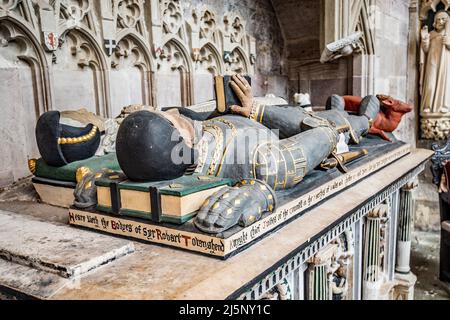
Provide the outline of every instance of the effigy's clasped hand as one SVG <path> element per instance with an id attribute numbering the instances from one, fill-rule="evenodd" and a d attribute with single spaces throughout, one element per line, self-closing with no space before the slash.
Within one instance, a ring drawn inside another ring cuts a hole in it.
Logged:
<path id="1" fill-rule="evenodd" d="M 244 180 L 235 187 L 226 187 L 221 189 L 206 200 L 199 212 L 194 222 L 198 229 L 206 233 L 215 234 L 224 232 L 238 224 L 242 227 L 247 227 L 260 220 L 263 214 L 267 212 L 274 212 L 276 205 L 276 196 L 274 191 L 264 182 L 252 179 L 250 180 Z"/>

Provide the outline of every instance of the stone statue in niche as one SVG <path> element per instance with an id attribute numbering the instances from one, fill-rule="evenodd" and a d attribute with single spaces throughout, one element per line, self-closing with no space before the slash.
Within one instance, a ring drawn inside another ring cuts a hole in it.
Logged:
<path id="1" fill-rule="evenodd" d="M 331 281 L 332 296 L 332 300 L 344 300 L 347 298 L 348 290 L 347 271 L 346 266 L 342 265 L 333 273 Z"/>
<path id="2" fill-rule="evenodd" d="M 288 280 L 284 278 L 284 280 L 267 293 L 260 299 L 263 301 L 286 301 L 293 300 L 293 296 L 291 288 Z"/>
<path id="3" fill-rule="evenodd" d="M 440 113 L 447 114 L 450 110 L 450 17 L 447 11 L 440 11 L 435 15 L 434 24 L 435 29 L 429 33 L 428 26 L 424 26 L 421 32 L 421 38 L 422 42 L 421 46 L 426 55 L 426 61 L 423 72 L 424 76 L 422 86 L 422 99 L 421 108 L 423 113 Z"/>

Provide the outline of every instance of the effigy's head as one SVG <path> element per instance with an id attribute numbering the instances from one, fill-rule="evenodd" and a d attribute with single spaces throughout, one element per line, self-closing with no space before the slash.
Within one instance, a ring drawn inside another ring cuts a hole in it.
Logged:
<path id="1" fill-rule="evenodd" d="M 51 111 L 43 114 L 39 119 L 36 126 L 36 141 L 42 158 L 47 165 L 55 167 L 61 167 L 73 162 L 87 159 L 93 157 L 99 147 L 101 138 L 101 133 L 99 128 L 93 124 L 89 124 L 84 127 L 77 127 L 64 124 L 62 121 L 60 112 L 56 111 Z"/>
<path id="2" fill-rule="evenodd" d="M 442 11 L 438 11 L 435 16 L 434 21 L 433 27 L 438 31 L 440 31 L 444 29 L 446 25 L 446 24 L 450 17 L 447 11 L 441 10 Z"/>
<path id="3" fill-rule="evenodd" d="M 184 175 L 187 169 L 195 163 L 195 153 L 190 142 L 179 127 L 181 126 L 177 118 L 159 112 L 141 111 L 132 114 L 125 119 L 119 129 L 116 142 L 116 149 L 118 161 L 122 170 L 129 179 L 133 181 L 159 181 L 175 179 Z"/>

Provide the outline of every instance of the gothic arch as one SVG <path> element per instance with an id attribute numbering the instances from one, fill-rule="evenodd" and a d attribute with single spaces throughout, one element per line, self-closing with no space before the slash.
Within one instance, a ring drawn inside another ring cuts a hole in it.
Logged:
<path id="1" fill-rule="evenodd" d="M 150 53 L 141 38 L 132 32 L 118 37 L 117 46 L 111 58 L 111 72 L 112 100 L 111 102 L 113 114 L 117 114 L 121 108 L 127 105 L 133 104 L 154 105 L 153 86 L 153 61 Z M 122 92 L 120 96 L 114 96 L 115 92 L 114 87 L 118 85 L 118 88 L 126 89 L 128 87 L 129 91 Z M 123 87 L 122 79 L 115 79 L 115 73 L 128 80 L 129 82 L 126 88 Z M 135 84 L 138 80 L 139 85 Z M 136 76 L 140 77 L 137 80 Z"/>
<path id="2" fill-rule="evenodd" d="M 206 42 L 201 48 L 195 58 L 194 64 L 196 70 L 194 76 L 194 90 L 195 104 L 203 103 L 209 101 L 214 100 L 215 96 L 214 83 L 214 77 L 223 74 L 224 66 L 223 59 L 215 45 L 211 42 Z"/>
<path id="3" fill-rule="evenodd" d="M 229 57 L 225 57 L 225 72 L 228 74 L 233 74 L 237 73 L 242 74 L 251 74 L 251 64 L 249 59 L 246 54 L 244 49 L 240 45 L 236 45 L 231 51 Z"/>
<path id="4" fill-rule="evenodd" d="M 33 33 L 21 23 L 13 18 L 0 18 L 0 67 L 2 71 L 0 75 L 0 81 L 2 85 L 0 89 L 0 99 L 4 102 L 1 108 L 2 115 L 0 119 L 0 133 L 2 137 L 0 145 L 3 155 L 0 165 L 0 183 L 10 183 L 29 175 L 27 164 L 27 158 L 35 157 L 39 155 L 35 141 L 34 129 L 38 117 L 50 107 L 50 98 L 46 81 L 48 77 L 48 69 L 43 51 Z"/>
<path id="5" fill-rule="evenodd" d="M 158 70 L 159 84 L 158 97 L 158 102 L 165 106 L 178 103 L 182 106 L 185 107 L 193 104 L 193 78 L 192 80 L 193 69 L 192 60 L 188 50 L 180 40 L 176 37 L 172 37 L 167 41 L 166 41 L 159 56 Z M 162 77 L 163 83 L 166 79 L 170 85 L 165 88 L 177 88 L 180 93 L 179 99 L 175 102 L 175 100 L 168 99 L 167 92 L 162 88 L 163 84 L 160 83 Z M 176 77 L 178 79 L 176 83 L 173 81 Z"/>
<path id="6" fill-rule="evenodd" d="M 366 1 L 360 3 L 359 16 L 356 21 L 356 25 L 351 30 L 359 31 L 363 33 L 362 42 L 362 54 L 373 55 L 375 54 L 375 44 L 373 32 L 373 28 L 370 21 L 372 19 L 370 16 L 371 12 L 369 11 L 374 9 L 368 5 L 370 4 Z"/>
<path id="7" fill-rule="evenodd" d="M 196 62 L 200 64 L 205 70 L 207 70 L 214 75 L 218 75 L 223 73 L 224 67 L 224 62 L 219 50 L 214 43 L 210 42 L 206 42 L 201 45 L 200 54 L 199 52 L 199 57 Z"/>
<path id="8" fill-rule="evenodd" d="M 33 71 L 33 79 L 35 83 L 35 88 L 34 93 L 36 97 L 36 115 L 38 116 L 42 113 L 51 109 L 52 105 L 51 92 L 50 88 L 47 84 L 49 79 L 48 66 L 45 54 L 39 41 L 36 37 L 34 32 L 25 24 L 23 22 L 12 17 L 0 17 L 0 28 L 5 27 L 9 30 L 11 39 L 14 41 L 21 41 L 27 49 L 17 57 L 21 60 L 27 63 Z M 30 47 L 35 53 L 29 51 Z"/>
<path id="9" fill-rule="evenodd" d="M 67 106 L 65 107 L 76 108 L 85 107 L 98 114 L 106 117 L 111 116 L 109 85 L 107 75 L 105 72 L 108 68 L 105 55 L 95 37 L 84 27 L 75 28 L 68 29 L 63 32 L 61 37 L 62 43 L 56 54 L 58 63 L 55 65 L 54 70 L 57 71 L 61 63 L 72 71 L 85 71 L 89 69 L 92 71 L 92 83 L 93 91 L 86 94 L 94 95 L 87 100 L 90 105 L 86 106 Z M 55 97 L 59 94 L 60 84 L 55 78 L 54 85 Z M 81 85 L 86 78 L 74 83 Z M 78 94 L 82 94 L 83 88 L 78 88 Z M 66 86 L 64 89 L 66 94 L 68 89 Z M 58 108 L 66 108 L 58 104 Z M 89 89 L 87 86 L 83 89 Z M 69 99 L 63 99 L 66 101 Z M 55 98 L 56 101 L 59 99 Z"/>
<path id="10" fill-rule="evenodd" d="M 155 70 L 156 68 L 156 64 L 151 52 L 149 49 L 149 45 L 143 37 L 139 34 L 133 31 L 127 30 L 129 31 L 125 30 L 118 33 L 116 39 L 117 44 L 119 44 L 122 40 L 126 39 L 130 39 L 135 42 L 138 47 L 142 50 L 147 65 L 148 64 L 148 69 Z"/>

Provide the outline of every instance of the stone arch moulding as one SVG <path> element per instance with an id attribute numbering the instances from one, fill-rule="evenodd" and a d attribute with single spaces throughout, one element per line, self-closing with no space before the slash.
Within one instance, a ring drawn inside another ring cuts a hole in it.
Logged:
<path id="1" fill-rule="evenodd" d="M 52 98 L 50 86 L 48 86 L 49 80 L 48 66 L 45 54 L 39 41 L 35 36 L 35 33 L 31 30 L 22 21 L 9 17 L 0 17 L 0 28 L 7 28 L 10 37 L 2 43 L 0 43 L 0 47 L 7 47 L 10 42 L 20 42 L 23 50 L 18 56 L 19 59 L 27 63 L 31 68 L 33 75 L 34 88 L 33 93 L 35 97 L 36 104 L 35 108 L 36 116 L 38 116 L 44 112 L 52 109 Z"/>
<path id="2" fill-rule="evenodd" d="M 194 79 L 194 90 L 195 104 L 203 103 L 209 101 L 215 100 L 215 93 L 214 86 L 215 82 L 214 77 L 223 74 L 225 69 L 222 57 L 214 44 L 210 42 L 205 42 L 201 47 L 197 54 L 194 55 L 194 59 L 195 73 L 193 77 Z"/>
<path id="3" fill-rule="evenodd" d="M 111 105 L 109 77 L 108 78 L 109 69 L 106 56 L 104 51 L 90 31 L 90 30 L 83 26 L 66 29 L 61 33 L 59 50 L 56 53 L 56 63 L 53 68 L 54 76 L 54 91 L 56 97 L 59 83 L 55 81 L 55 77 L 58 67 L 62 63 L 72 63 L 72 72 L 75 63 L 79 71 L 83 71 L 87 68 L 91 69 L 93 78 L 93 97 L 91 105 L 71 105 L 72 109 L 74 108 L 87 107 L 98 114 L 105 117 L 111 117 Z M 63 106 L 56 106 L 59 108 Z M 75 80 L 73 83 L 77 83 Z"/>
<path id="4" fill-rule="evenodd" d="M 194 62 L 197 68 L 199 68 L 202 70 L 206 70 L 215 76 L 223 73 L 225 69 L 224 62 L 219 50 L 214 43 L 205 41 L 200 45 L 200 49 L 198 55 L 199 56 L 195 56 Z"/>
<path id="5" fill-rule="evenodd" d="M 375 44 L 373 32 L 374 26 L 371 25 L 371 19 L 373 19 L 372 15 L 376 13 L 371 11 L 375 8 L 371 5 L 371 1 L 365 1 L 360 2 L 360 6 L 359 13 L 355 22 L 354 21 L 351 30 L 362 32 L 363 34 L 362 42 L 360 48 L 363 54 L 370 55 L 375 55 Z"/>
<path id="6" fill-rule="evenodd" d="M 253 69 L 251 66 L 250 60 L 246 54 L 245 50 L 241 46 L 237 45 L 232 48 L 229 52 L 225 51 L 224 53 L 225 69 L 225 73 L 230 75 L 235 73 L 244 74 L 253 74 Z"/>
<path id="7" fill-rule="evenodd" d="M 352 92 L 356 95 L 364 96 L 375 93 L 375 43 L 373 31 L 374 27 L 372 23 L 375 7 L 373 7 L 371 0 L 363 0 L 365 1 L 360 1 L 358 6 L 355 5 L 357 11 L 351 14 L 357 19 L 352 21 L 351 28 L 354 32 L 361 32 L 363 35 L 358 50 L 361 52 L 353 57 L 353 77 L 352 81 L 353 85 Z"/>
<path id="8" fill-rule="evenodd" d="M 153 72 L 156 68 L 154 65 L 154 61 L 149 50 L 148 50 L 144 40 L 134 33 L 128 33 L 117 37 L 117 46 L 111 58 L 111 80 L 112 92 L 111 90 L 112 99 L 111 104 L 114 114 L 125 105 L 132 104 L 155 105 Z M 115 95 L 114 84 L 114 72 L 122 72 L 124 76 L 131 77 L 129 85 L 130 85 L 129 99 L 128 103 L 124 101 L 122 106 L 117 105 L 121 99 Z M 135 72 L 132 69 L 139 69 L 139 84 L 137 87 L 134 81 Z"/>
<path id="9" fill-rule="evenodd" d="M 42 113 L 48 110 L 50 104 L 47 84 L 48 74 L 46 60 L 38 41 L 29 30 L 19 22 L 12 18 L 2 17 L 0 21 L 0 67 L 1 71 L 0 76 L 0 98 L 2 102 L 0 122 L 0 133 L 2 137 L 0 148 L 3 154 L 0 164 L 0 185 L 6 185 L 29 175 L 27 164 L 27 158 L 32 158 L 39 155 L 35 141 L 35 134 L 34 130 L 37 120 Z"/>
<path id="10" fill-rule="evenodd" d="M 193 73 L 193 65 L 191 56 L 188 49 L 178 37 L 171 37 L 165 41 L 161 51 L 158 57 L 158 64 L 157 68 L 158 78 L 157 83 L 158 81 L 158 104 L 162 104 L 164 106 L 168 106 L 170 105 L 165 105 L 171 101 L 163 98 L 169 94 L 163 88 L 170 89 L 168 88 L 178 89 L 180 93 L 179 106 L 185 107 L 192 105 L 194 100 L 193 93 L 193 81 L 192 77 Z M 179 82 L 175 84 L 174 80 Z M 165 84 L 160 82 L 168 82 Z M 175 80 L 177 77 L 179 81 Z"/>
<path id="11" fill-rule="evenodd" d="M 373 0 L 338 0 L 332 1 L 326 0 L 322 0 L 321 5 L 322 9 L 321 22 L 322 27 L 321 44 L 322 50 L 328 44 L 348 36 L 358 31 L 363 33 L 362 39 L 358 47 L 359 53 L 354 55 L 352 64 L 349 68 L 353 71 L 352 80 L 352 94 L 364 96 L 369 94 L 373 94 L 375 89 L 374 83 L 375 75 L 375 53 L 374 28 L 372 24 L 376 8 Z"/>
<path id="12" fill-rule="evenodd" d="M 116 36 L 116 42 L 118 43 L 126 38 L 130 39 L 131 38 L 142 51 L 148 64 L 149 69 L 153 71 L 157 69 L 157 65 L 155 57 L 151 50 L 151 46 L 147 40 L 147 39 L 134 30 L 123 30 L 118 32 Z"/>
<path id="13" fill-rule="evenodd" d="M 33 4 L 31 1 L 11 0 L 2 0 L 0 3 L 0 18 L 4 18 L 8 17 L 12 19 L 18 23 L 22 27 L 28 31 L 34 34 L 35 38 L 39 38 L 38 25 L 36 16 L 33 13 Z"/>

